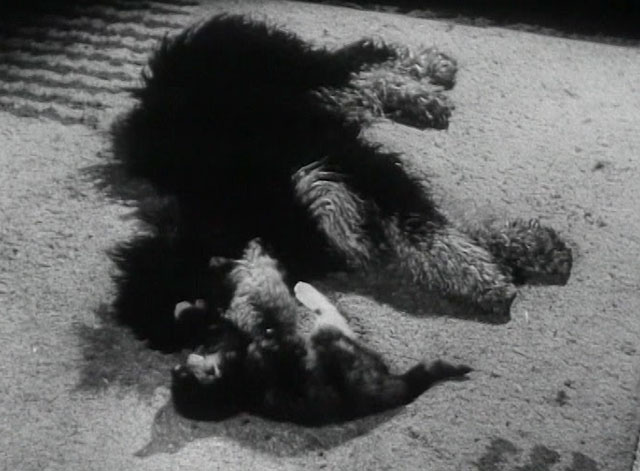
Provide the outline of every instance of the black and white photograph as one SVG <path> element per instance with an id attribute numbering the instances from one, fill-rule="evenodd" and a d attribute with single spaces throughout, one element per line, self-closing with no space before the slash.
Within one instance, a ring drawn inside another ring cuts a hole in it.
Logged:
<path id="1" fill-rule="evenodd" d="M 477 0 L 8 0 L 0 5 L 0 469 L 25 471 L 303 471 L 640 471 L 640 4 L 634 0 Z"/>

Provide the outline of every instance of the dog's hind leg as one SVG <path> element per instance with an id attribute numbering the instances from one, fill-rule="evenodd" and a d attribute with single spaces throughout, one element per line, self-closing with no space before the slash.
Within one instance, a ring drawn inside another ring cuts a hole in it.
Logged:
<path id="1" fill-rule="evenodd" d="M 408 275 L 412 281 L 423 285 L 428 289 L 442 294 L 448 297 L 460 299 L 478 306 L 485 312 L 508 318 L 511 305 L 516 295 L 516 290 L 509 275 L 505 273 L 489 252 L 475 243 L 471 238 L 449 225 L 428 227 L 420 234 L 408 234 L 400 229 L 396 220 L 384 225 L 392 258 L 391 266 L 392 270 Z"/>
<path id="2" fill-rule="evenodd" d="M 502 266 L 511 273 L 515 283 L 520 284 L 531 284 L 562 285 L 566 284 L 570 276 L 573 261 L 572 250 L 553 228 L 540 224 L 537 219 L 529 220 L 517 219 L 504 222 L 495 222 L 464 228 L 466 232 L 477 241 L 479 245 L 485 247 Z"/>

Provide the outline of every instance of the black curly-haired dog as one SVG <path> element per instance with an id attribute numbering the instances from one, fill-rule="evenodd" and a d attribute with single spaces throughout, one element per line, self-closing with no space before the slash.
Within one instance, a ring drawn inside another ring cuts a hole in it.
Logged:
<path id="1" fill-rule="evenodd" d="M 255 413 L 278 420 L 286 420 L 312 425 L 351 419 L 407 404 L 437 382 L 461 378 L 472 370 L 468 366 L 451 364 L 440 360 L 430 363 L 420 362 L 403 374 L 392 374 L 381 356 L 358 341 L 337 308 L 310 284 L 299 282 L 294 287 L 296 301 L 285 283 L 282 270 L 257 239 L 248 243 L 240 260 L 226 262 L 232 265 L 227 279 L 234 289 L 229 307 L 223 316 L 213 319 L 204 301 L 179 303 L 175 309 L 178 319 L 186 314 L 204 316 L 209 322 L 202 345 L 181 364 L 173 370 L 172 397 L 177 410 L 185 416 L 200 419 L 222 418 L 241 411 Z M 312 326 L 305 329 L 304 317 L 313 317 Z"/>
<path id="2" fill-rule="evenodd" d="M 552 229 L 534 222 L 518 221 L 465 231 L 454 226 L 435 205 L 426 186 L 406 172 L 399 156 L 361 138 L 362 127 L 377 118 L 386 118 L 417 127 L 446 128 L 453 107 L 443 91 L 455 85 L 456 61 L 432 48 L 415 51 L 373 40 L 362 40 L 336 50 L 313 47 L 288 32 L 240 16 L 218 16 L 163 41 L 143 74 L 144 86 L 135 92 L 137 105 L 114 126 L 114 154 L 131 175 L 149 180 L 158 193 L 155 209 L 141 211 L 141 218 L 151 225 L 151 233 L 119 248 L 115 256 L 121 270 L 115 307 L 121 317 L 154 346 L 169 350 L 200 342 L 201 324 L 188 322 L 175 324 L 172 307 L 181 300 L 204 298 L 207 305 L 224 309 L 232 298 L 229 290 L 213 288 L 224 285 L 225 270 L 209 270 L 210 257 L 239 258 L 248 240 L 259 237 L 294 280 L 309 279 L 334 270 L 350 270 L 355 274 L 382 273 L 401 282 L 475 305 L 482 311 L 508 317 L 518 282 L 565 283 L 572 264 L 571 251 Z"/>

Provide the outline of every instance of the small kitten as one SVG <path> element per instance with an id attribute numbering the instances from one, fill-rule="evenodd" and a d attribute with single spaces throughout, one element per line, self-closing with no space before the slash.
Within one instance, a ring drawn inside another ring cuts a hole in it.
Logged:
<path id="1" fill-rule="evenodd" d="M 471 367 L 436 361 L 430 364 L 419 363 L 403 374 L 392 374 L 380 355 L 359 342 L 336 307 L 310 284 L 298 282 L 293 290 L 300 304 L 292 296 L 274 259 L 265 253 L 259 242 L 250 241 L 243 257 L 229 274 L 229 279 L 237 287 L 229 310 L 210 326 L 205 343 L 182 364 L 173 370 L 172 393 L 177 410 L 185 416 L 200 419 L 222 418 L 243 411 L 254 413 L 276 419 L 312 425 L 347 420 L 407 404 L 413 400 L 438 381 L 462 377 L 471 371 Z M 296 311 L 305 308 L 316 313 L 311 333 L 304 333 L 299 327 Z M 183 309 L 207 311 L 204 307 L 180 303 L 177 307 L 177 317 Z"/>

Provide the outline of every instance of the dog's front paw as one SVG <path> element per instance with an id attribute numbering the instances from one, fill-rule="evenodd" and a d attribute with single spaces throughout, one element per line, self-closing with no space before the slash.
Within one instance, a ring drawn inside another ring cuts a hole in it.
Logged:
<path id="1" fill-rule="evenodd" d="M 418 91 L 410 89 L 397 88 L 387 93 L 382 102 L 383 110 L 386 117 L 398 123 L 421 129 L 431 128 L 438 129 L 448 129 L 451 114 L 454 107 L 453 103 L 442 93 L 423 90 Z"/>
<path id="2" fill-rule="evenodd" d="M 458 67 L 456 60 L 433 47 L 427 47 L 415 51 L 410 49 L 402 50 L 396 63 L 397 68 L 418 80 L 427 80 L 433 84 L 442 86 L 446 89 L 451 89 L 455 84 L 455 79 Z"/>

